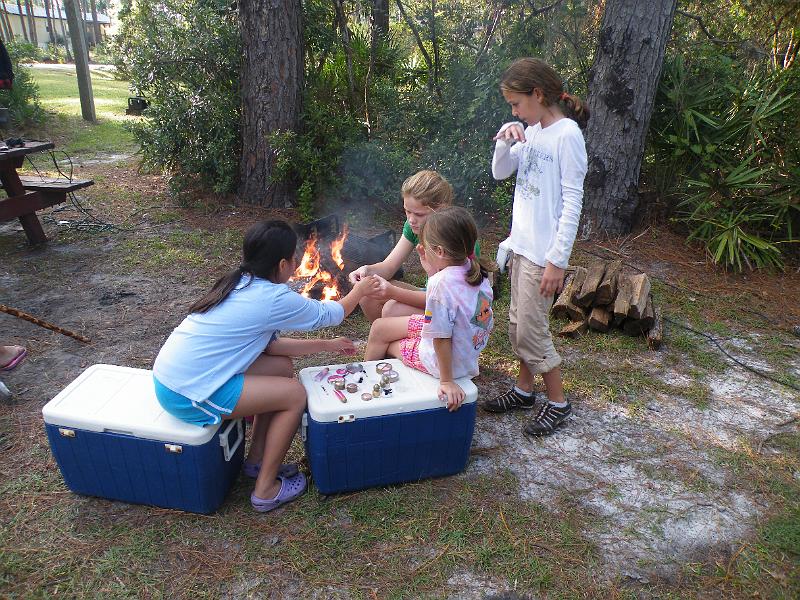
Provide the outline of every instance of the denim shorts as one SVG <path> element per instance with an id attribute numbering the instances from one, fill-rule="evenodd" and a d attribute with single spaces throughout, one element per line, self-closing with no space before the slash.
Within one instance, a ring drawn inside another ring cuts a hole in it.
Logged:
<path id="1" fill-rule="evenodd" d="M 157 399 L 164 410 L 177 418 L 189 423 L 197 425 L 216 425 L 233 411 L 241 395 L 244 382 L 244 374 L 237 374 L 232 377 L 205 400 L 195 401 L 166 387 L 154 375 L 153 379 Z"/>

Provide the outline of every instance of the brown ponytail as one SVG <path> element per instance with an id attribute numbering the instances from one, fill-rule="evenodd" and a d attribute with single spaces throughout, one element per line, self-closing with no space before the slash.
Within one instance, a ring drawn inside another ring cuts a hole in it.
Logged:
<path id="1" fill-rule="evenodd" d="M 470 285 L 477 286 L 481 284 L 484 278 L 488 277 L 488 272 L 497 269 L 493 262 L 474 255 L 474 250 L 477 240 L 477 227 L 470 213 L 462 207 L 452 206 L 433 213 L 428 217 L 423 227 L 420 237 L 420 241 L 427 250 L 436 247 L 442 248 L 447 258 L 458 264 L 463 264 L 464 260 L 470 259 L 470 267 L 465 278 Z"/>
<path id="2" fill-rule="evenodd" d="M 575 120 L 581 129 L 586 128 L 590 115 L 588 107 L 579 97 L 565 92 L 563 82 L 553 68 L 545 62 L 536 58 L 521 58 L 516 60 L 506 69 L 501 78 L 500 89 L 506 91 L 531 95 L 534 89 L 541 90 L 546 106 L 559 103 L 566 117 Z"/>
<path id="3" fill-rule="evenodd" d="M 560 100 L 562 105 L 562 109 L 566 117 L 575 120 L 581 129 L 585 129 L 588 123 L 590 116 L 590 112 L 586 103 L 581 100 L 578 96 L 563 92 L 560 96 Z"/>

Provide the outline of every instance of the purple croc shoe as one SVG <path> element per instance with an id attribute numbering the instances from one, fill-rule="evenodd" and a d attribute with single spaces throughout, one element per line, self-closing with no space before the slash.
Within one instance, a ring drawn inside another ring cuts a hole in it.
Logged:
<path id="1" fill-rule="evenodd" d="M 305 492 L 307 485 L 306 479 L 304 473 L 298 473 L 292 477 L 288 477 L 278 476 L 281 482 L 281 486 L 279 491 L 275 498 L 271 499 L 264 499 L 257 497 L 253 492 L 251 495 L 251 504 L 254 510 L 258 512 L 268 512 L 296 499 Z"/>
<path id="2" fill-rule="evenodd" d="M 278 477 L 294 477 L 299 471 L 299 466 L 295 463 L 287 463 L 280 466 L 277 473 Z M 242 468 L 242 472 L 248 477 L 255 479 L 258 477 L 260 471 L 261 463 L 250 463 L 245 461 Z"/>

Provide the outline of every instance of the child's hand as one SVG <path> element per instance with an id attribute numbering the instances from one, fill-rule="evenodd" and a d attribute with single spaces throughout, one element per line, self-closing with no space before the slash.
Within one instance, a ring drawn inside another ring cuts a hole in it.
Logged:
<path id="1" fill-rule="evenodd" d="M 565 270 L 556 266 L 549 262 L 547 262 L 542 278 L 539 291 L 541 295 L 546 297 L 553 296 L 560 290 L 563 285 Z"/>
<path id="2" fill-rule="evenodd" d="M 356 354 L 356 349 L 353 341 L 344 337 L 338 337 L 330 340 L 326 340 L 326 351 L 348 355 L 352 355 Z"/>
<path id="3" fill-rule="evenodd" d="M 353 289 L 359 297 L 372 296 L 379 292 L 383 278 L 375 275 L 365 275 L 354 283 Z"/>
<path id="4" fill-rule="evenodd" d="M 454 382 L 450 381 L 446 382 L 441 380 L 439 387 L 438 394 L 440 400 L 445 401 L 448 409 L 451 412 L 457 411 L 462 404 L 465 397 L 465 394 L 462 388 Z"/>
<path id="5" fill-rule="evenodd" d="M 367 264 L 353 271 L 348 275 L 348 278 L 351 283 L 354 284 L 365 277 L 370 274 Z"/>
<path id="6" fill-rule="evenodd" d="M 371 294 L 372 297 L 382 300 L 387 300 L 392 299 L 391 292 L 394 287 L 391 283 L 382 277 L 378 275 L 373 275 L 378 282 L 378 290 Z"/>
<path id="7" fill-rule="evenodd" d="M 508 142 L 525 142 L 524 128 L 520 124 L 515 123 L 507 127 L 501 128 L 493 138 L 493 141 L 502 140 Z"/>

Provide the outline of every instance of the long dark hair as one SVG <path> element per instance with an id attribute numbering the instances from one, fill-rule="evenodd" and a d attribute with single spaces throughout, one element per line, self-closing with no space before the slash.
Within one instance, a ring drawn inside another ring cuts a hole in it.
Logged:
<path id="1" fill-rule="evenodd" d="M 496 269 L 495 263 L 474 255 L 474 250 L 478 236 L 478 230 L 472 215 L 464 208 L 457 206 L 452 206 L 437 211 L 428 216 L 421 232 L 420 241 L 427 251 L 437 246 L 441 247 L 447 257 L 455 263 L 462 263 L 466 260 L 470 259 L 470 268 L 465 277 L 467 282 L 474 287 L 481 284 L 484 278 L 488 277 L 488 272 Z"/>
<path id="2" fill-rule="evenodd" d="M 536 88 L 541 90 L 546 106 L 558 104 L 566 116 L 576 121 L 581 129 L 586 128 L 590 115 L 588 107 L 578 96 L 565 92 L 562 80 L 551 66 L 539 59 L 526 57 L 515 60 L 504 72 L 501 78 L 500 88 L 505 91 L 531 95 Z"/>
<path id="3" fill-rule="evenodd" d="M 261 221 L 254 225 L 247 231 L 243 244 L 243 260 L 239 267 L 219 279 L 214 285 L 211 290 L 189 308 L 189 313 L 204 313 L 221 303 L 241 281 L 242 275 L 246 274 L 250 275 L 247 285 L 256 277 L 272 281 L 277 277 L 279 264 L 282 259 L 290 260 L 296 251 L 297 235 L 289 224 L 282 220 Z"/>

